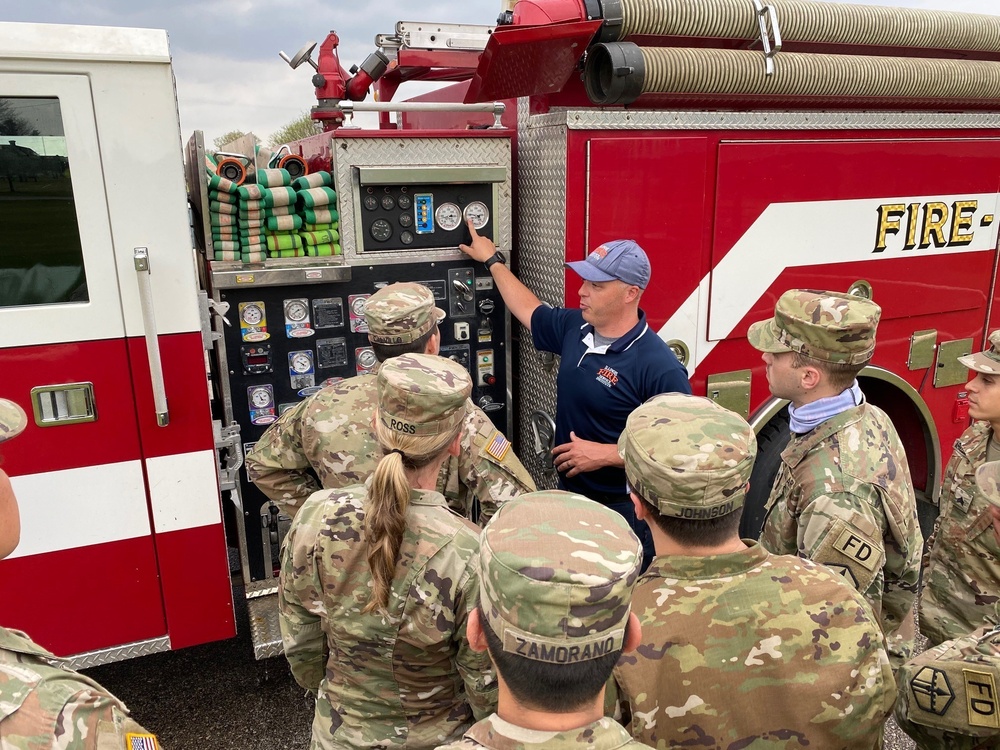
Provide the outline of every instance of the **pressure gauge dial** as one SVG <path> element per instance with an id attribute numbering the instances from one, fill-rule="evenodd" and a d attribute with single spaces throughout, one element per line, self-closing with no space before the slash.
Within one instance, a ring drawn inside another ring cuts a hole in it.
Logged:
<path id="1" fill-rule="evenodd" d="M 377 359 L 374 353 L 371 349 L 363 349 L 358 355 L 358 364 L 365 369 L 371 369 L 377 363 Z"/>
<path id="2" fill-rule="evenodd" d="M 414 240 L 414 235 L 409 231 L 403 231 L 400 235 L 400 241 L 405 245 L 411 244 Z"/>
<path id="3" fill-rule="evenodd" d="M 364 197 L 363 203 L 366 210 L 373 211 L 378 208 L 379 203 L 376 197 L 372 195 L 368 195 Z"/>
<path id="4" fill-rule="evenodd" d="M 395 207 L 396 203 L 394 199 L 391 195 L 384 195 L 381 199 L 381 205 L 383 209 L 387 210 L 391 210 Z"/>
<path id="5" fill-rule="evenodd" d="M 389 222 L 383 219 L 377 219 L 371 226 L 370 231 L 373 238 L 380 242 L 384 242 L 391 238 L 393 230 Z"/>
<path id="6" fill-rule="evenodd" d="M 351 309 L 355 316 L 360 317 L 364 315 L 365 306 L 367 301 L 367 297 L 358 296 L 353 298 L 351 302 Z"/>
<path id="7" fill-rule="evenodd" d="M 397 200 L 397 204 L 400 209 L 404 210 L 408 210 L 412 205 L 412 201 L 409 195 L 404 194 L 399 196 Z"/>
<path id="8" fill-rule="evenodd" d="M 266 387 L 256 387 L 250 393 L 250 401 L 252 405 L 257 408 L 263 408 L 268 407 L 271 403 L 272 398 L 271 393 Z"/>
<path id="9" fill-rule="evenodd" d="M 404 227 L 411 227 L 413 223 L 413 215 L 410 213 L 401 213 L 398 219 L 400 225 Z"/>
<path id="10" fill-rule="evenodd" d="M 485 203 L 478 201 L 474 201 L 466 206 L 463 212 L 464 218 L 472 223 L 473 227 L 478 230 L 486 226 L 489 220 L 489 211 Z"/>
<path id="11" fill-rule="evenodd" d="M 460 208 L 454 203 L 449 202 L 439 205 L 435 211 L 435 218 L 437 225 L 446 231 L 451 231 L 457 228 L 461 224 L 462 218 L 462 214 Z"/>
<path id="12" fill-rule="evenodd" d="M 262 310 L 257 304 L 247 304 L 243 309 L 241 314 L 243 322 L 250 326 L 257 326 L 262 320 L 264 315 Z"/>
<path id="13" fill-rule="evenodd" d="M 312 361 L 307 352 L 297 352 L 290 355 L 290 369 L 297 374 L 301 374 L 308 373 L 312 368 Z"/>
<path id="14" fill-rule="evenodd" d="M 297 299 L 286 301 L 285 308 L 285 315 L 288 320 L 295 322 L 301 322 L 308 316 L 308 308 L 304 301 Z"/>

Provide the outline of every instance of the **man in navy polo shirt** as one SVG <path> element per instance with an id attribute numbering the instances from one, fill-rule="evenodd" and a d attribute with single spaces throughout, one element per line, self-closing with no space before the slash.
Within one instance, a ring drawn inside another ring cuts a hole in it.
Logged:
<path id="1" fill-rule="evenodd" d="M 655 395 L 668 392 L 691 393 L 686 371 L 666 344 L 648 325 L 638 302 L 650 279 L 650 263 L 643 249 L 633 240 L 618 240 L 601 244 L 584 260 L 566 264 L 582 278 L 579 309 L 552 308 L 545 305 L 505 267 L 506 260 L 489 238 L 481 237 L 469 223 L 473 243 L 459 247 L 472 258 L 486 264 L 510 312 L 531 331 L 535 348 L 561 355 L 557 384 L 556 444 L 553 453 L 562 488 L 585 495 L 622 513 L 643 542 L 646 563 L 654 556 L 647 524 L 636 520 L 627 488 L 623 464 L 617 450 L 617 441 L 632 410 Z"/>

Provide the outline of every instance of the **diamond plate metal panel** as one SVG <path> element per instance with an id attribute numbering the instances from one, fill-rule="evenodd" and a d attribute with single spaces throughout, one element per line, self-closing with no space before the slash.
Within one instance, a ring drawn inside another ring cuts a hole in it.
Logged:
<path id="1" fill-rule="evenodd" d="M 526 99 L 518 102 L 519 132 L 519 277 L 544 302 L 561 307 L 565 301 L 564 263 L 565 259 L 566 153 L 567 128 L 564 124 L 539 122 L 540 118 L 528 116 Z M 538 351 L 533 347 L 530 335 L 521 336 L 519 374 L 515 399 L 521 419 L 520 435 L 521 459 L 533 476 L 539 489 L 556 487 L 556 478 L 533 453 L 534 441 L 528 418 L 533 411 L 541 410 L 555 416 L 557 357 L 552 368 L 544 367 Z"/>
<path id="2" fill-rule="evenodd" d="M 66 661 L 72 669 L 79 670 L 156 653 L 170 651 L 171 647 L 169 637 L 165 636 L 159 638 L 151 639 L 115 647 L 88 652 L 68 657 Z"/>
<path id="3" fill-rule="evenodd" d="M 435 166 L 490 167 L 500 166 L 506 168 L 507 180 L 498 184 L 496 225 L 498 236 L 493 238 L 498 247 L 511 248 L 511 200 L 512 196 L 510 138 L 481 138 L 470 137 L 456 138 L 333 137 L 333 156 L 340 222 L 341 245 L 346 262 L 370 265 L 405 262 L 415 254 L 405 251 L 389 251 L 367 256 L 356 246 L 357 208 L 360 203 L 356 195 L 359 188 L 354 167 L 370 167 L 407 165 L 415 167 Z M 420 250 L 420 261 L 462 259 L 462 252 L 456 250 Z"/>
<path id="4" fill-rule="evenodd" d="M 562 109 L 533 117 L 532 124 L 537 127 L 564 126 L 572 130 L 777 130 L 940 129 L 989 129 L 1000 128 L 1000 114 L 991 113 L 837 112 L 752 112 L 629 110 L 615 111 Z"/>
<path id="5" fill-rule="evenodd" d="M 282 655 L 283 651 L 279 622 L 277 595 L 248 600 L 248 612 L 255 659 L 259 660 Z"/>

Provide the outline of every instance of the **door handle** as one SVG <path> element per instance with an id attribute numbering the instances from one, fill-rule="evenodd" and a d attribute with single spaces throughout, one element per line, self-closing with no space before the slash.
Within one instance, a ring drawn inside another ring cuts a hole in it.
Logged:
<path id="1" fill-rule="evenodd" d="M 151 377 L 154 405 L 158 427 L 166 427 L 169 423 L 169 416 L 153 304 L 148 253 L 147 247 L 136 247 L 133 252 L 135 269 L 137 273 L 138 288 L 142 312 L 146 348 Z"/>

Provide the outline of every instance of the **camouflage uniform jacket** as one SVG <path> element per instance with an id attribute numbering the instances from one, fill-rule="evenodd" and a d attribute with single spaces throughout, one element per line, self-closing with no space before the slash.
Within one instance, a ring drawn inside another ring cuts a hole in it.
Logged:
<path id="1" fill-rule="evenodd" d="M 868 600 L 881 624 L 895 666 L 912 653 L 914 637 L 912 607 L 918 587 L 922 541 L 916 510 L 916 502 L 904 449 L 889 418 L 878 408 L 865 402 L 830 419 L 808 433 L 793 436 L 781 456 L 782 460 L 768 503 L 769 510 L 761 535 L 761 544 L 772 553 L 797 555 L 826 564 L 844 575 Z"/>
<path id="2" fill-rule="evenodd" d="M 614 670 L 622 711 L 634 737 L 655 747 L 744 748 L 872 748 L 878 746 L 882 724 L 892 710 L 896 689 L 880 629 L 863 597 L 833 572 L 806 559 L 772 555 L 754 542 L 740 552 L 707 557 L 657 556 L 636 585 L 632 607 L 642 626 L 642 641 L 636 651 L 622 655 Z"/>
<path id="3" fill-rule="evenodd" d="M 487 716 L 496 706 L 496 686 L 488 655 L 471 651 L 465 635 L 467 616 L 478 600 L 478 528 L 450 511 L 439 493 L 414 489 L 405 516 L 406 525 L 386 614 L 362 612 L 371 591 L 371 576 L 363 540 L 366 487 L 357 486 L 343 490 L 326 490 L 314 494 L 300 509 L 290 528 L 283 551 L 279 593 L 279 609 L 284 651 L 296 680 L 306 689 L 318 691 L 311 748 L 378 747 L 426 748 L 460 737 L 476 718 Z"/>
<path id="4" fill-rule="evenodd" d="M 993 533 L 989 504 L 976 487 L 975 471 L 985 460 L 992 433 L 988 422 L 976 422 L 956 441 L 953 454 L 946 469 L 940 497 L 940 513 L 929 544 L 929 555 L 920 602 L 920 628 L 933 645 L 965 635 L 985 624 L 986 616 L 993 616 L 1000 596 L 1000 551 Z"/>
<path id="5" fill-rule="evenodd" d="M 122 750 L 128 748 L 127 735 L 132 734 L 146 739 L 148 747 L 159 747 L 155 738 L 130 718 L 124 704 L 91 679 L 67 669 L 61 660 L 33 642 L 23 633 L 0 627 L 0 747 L 4 750 Z"/>
<path id="6" fill-rule="evenodd" d="M 491 750 L 534 750 L 542 748 L 549 750 L 649 750 L 648 746 L 632 739 L 624 729 L 611 719 L 606 717 L 579 729 L 557 732 L 525 729 L 504 720 L 494 714 L 474 725 L 467 731 L 462 741 L 444 746 L 448 750 L 487 748 Z"/>
<path id="7" fill-rule="evenodd" d="M 283 414 L 265 433 L 246 457 L 247 474 L 258 488 L 291 517 L 306 498 L 321 488 L 336 489 L 361 483 L 374 472 L 380 452 L 372 433 L 371 422 L 377 400 L 376 375 L 372 373 L 347 379 L 326 387 Z M 439 474 L 438 489 L 456 512 L 471 518 L 473 499 L 477 499 L 481 510 L 480 523 L 485 524 L 498 505 L 515 496 L 535 489 L 533 481 L 507 441 L 480 408 L 470 404 L 462 435 L 460 457 L 449 457 Z"/>

